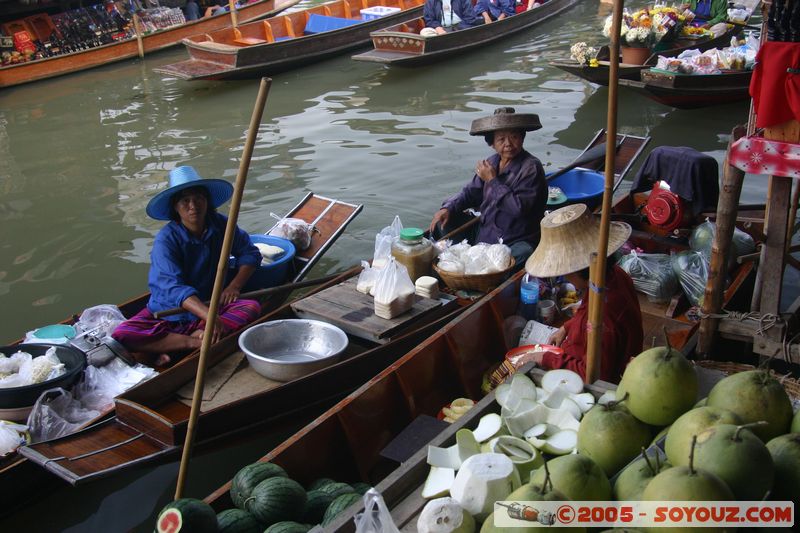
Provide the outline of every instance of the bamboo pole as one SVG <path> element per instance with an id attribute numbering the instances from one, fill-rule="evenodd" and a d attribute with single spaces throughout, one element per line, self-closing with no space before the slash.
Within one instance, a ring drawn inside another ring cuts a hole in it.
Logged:
<path id="1" fill-rule="evenodd" d="M 227 270 L 228 261 L 236 227 L 240 206 L 254 145 L 271 83 L 271 78 L 262 78 L 250 124 L 234 188 L 228 220 L 218 266 L 200 351 L 192 403 L 185 441 L 183 448 L 174 500 L 182 497 L 190 457 L 203 394 L 207 355 L 210 346 L 218 311 L 218 306 Z"/>
<path id="2" fill-rule="evenodd" d="M 138 54 L 140 58 L 144 58 L 144 51 L 142 31 L 139 17 L 137 13 L 133 13 L 133 20 L 134 28 L 136 36 L 138 49 Z"/>
<path id="3" fill-rule="evenodd" d="M 601 215 L 599 244 L 595 259 L 591 265 L 595 270 L 590 276 L 588 333 L 587 340 L 587 354 L 585 382 L 589 384 L 594 382 L 600 374 L 599 357 L 603 335 L 602 326 L 606 268 L 614 178 L 616 150 L 607 150 L 605 161 L 605 181 Z M 617 135 L 617 103 L 621 22 L 624 0 L 615 0 L 612 12 L 612 25 L 610 43 L 609 81 L 606 143 L 615 146 Z"/>
<path id="4" fill-rule="evenodd" d="M 236 0 L 229 0 L 229 9 L 232 27 L 236 30 L 238 27 L 238 20 L 236 8 Z"/>
<path id="5" fill-rule="evenodd" d="M 715 236 L 712 247 L 708 279 L 705 289 L 702 310 L 704 314 L 716 314 L 722 311 L 725 281 L 732 245 L 732 239 L 738 214 L 738 208 L 745 172 L 731 165 L 728 160 L 733 143 L 746 134 L 746 129 L 742 126 L 737 126 L 732 131 L 723 170 L 723 180 L 717 207 Z M 701 354 L 708 354 L 712 350 L 719 323 L 719 318 L 703 318 L 700 325 L 697 351 Z"/>

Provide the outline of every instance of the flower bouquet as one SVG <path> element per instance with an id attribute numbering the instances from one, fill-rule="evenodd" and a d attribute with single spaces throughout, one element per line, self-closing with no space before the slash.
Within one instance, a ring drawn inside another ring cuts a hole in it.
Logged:
<path id="1" fill-rule="evenodd" d="M 626 46 L 651 48 L 661 40 L 676 34 L 678 29 L 685 21 L 683 14 L 675 8 L 663 7 L 647 8 L 631 13 L 624 11 L 620 29 L 621 45 Z M 611 33 L 612 18 L 610 15 L 606 20 L 603 30 L 603 34 L 608 37 Z"/>
<path id="2" fill-rule="evenodd" d="M 570 47 L 570 57 L 581 65 L 587 65 L 593 67 L 598 66 L 597 56 L 598 50 L 597 48 L 588 46 L 586 42 L 577 42 Z"/>

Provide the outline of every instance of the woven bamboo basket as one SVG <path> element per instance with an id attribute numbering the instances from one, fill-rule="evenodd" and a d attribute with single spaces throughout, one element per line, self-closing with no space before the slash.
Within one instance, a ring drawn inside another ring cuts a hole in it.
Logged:
<path id="1" fill-rule="evenodd" d="M 439 269 L 437 264 L 432 265 L 435 271 L 448 288 L 455 290 L 461 289 L 474 290 L 488 293 L 499 285 L 508 278 L 513 271 L 515 264 L 514 258 L 512 256 L 510 266 L 506 269 L 502 271 L 494 273 L 473 275 L 469 275 L 454 273 Z"/>
<path id="2" fill-rule="evenodd" d="M 727 375 L 731 375 L 737 373 L 756 369 L 756 366 L 741 363 L 716 361 L 710 360 L 699 360 L 693 362 L 698 366 L 708 369 L 721 371 Z M 793 402 L 800 402 L 800 380 L 790 377 L 782 375 L 770 370 L 770 374 L 780 382 Z"/>

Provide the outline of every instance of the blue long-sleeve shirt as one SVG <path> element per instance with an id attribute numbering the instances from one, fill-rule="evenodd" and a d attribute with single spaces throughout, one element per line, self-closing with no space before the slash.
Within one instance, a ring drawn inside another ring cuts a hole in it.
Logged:
<path id="1" fill-rule="evenodd" d="M 148 282 L 151 293 L 147 308 L 153 313 L 169 309 L 180 307 L 184 300 L 193 295 L 204 301 L 210 299 L 223 242 L 227 217 L 217 213 L 212 213 L 208 216 L 207 230 L 201 238 L 193 237 L 185 227 L 178 222 L 172 221 L 162 228 L 156 236 L 151 255 L 151 267 L 149 273 Z M 230 254 L 235 258 L 237 268 L 244 265 L 259 265 L 261 261 L 260 252 L 252 243 L 247 233 L 237 226 Z M 172 321 L 193 320 L 197 317 L 188 312 L 164 318 Z"/>
<path id="2" fill-rule="evenodd" d="M 476 15 L 470 0 L 451 0 L 452 11 L 461 19 L 461 25 L 469 27 L 482 24 L 482 20 Z M 442 0 L 426 0 L 423 11 L 423 17 L 426 27 L 434 28 L 442 26 L 442 18 L 444 17 Z"/>
<path id="3" fill-rule="evenodd" d="M 507 18 L 516 14 L 515 3 L 513 0 L 478 0 L 474 10 L 477 16 L 481 16 L 483 12 L 488 12 L 492 20 L 497 20 L 500 15 L 505 14 Z"/>
<path id="4" fill-rule="evenodd" d="M 518 241 L 525 241 L 534 246 L 539 242 L 540 222 L 543 217 L 546 206 L 548 191 L 545 175 L 541 162 L 528 152 L 524 150 L 509 163 L 501 174 L 499 170 L 500 155 L 496 154 L 487 159 L 497 171 L 497 177 L 487 183 L 475 175 L 459 194 L 445 201 L 443 207 L 448 209 L 451 213 L 460 212 L 468 208 L 475 208 L 482 212 L 477 242 L 495 244 L 501 237 L 506 245 L 510 245 Z"/>

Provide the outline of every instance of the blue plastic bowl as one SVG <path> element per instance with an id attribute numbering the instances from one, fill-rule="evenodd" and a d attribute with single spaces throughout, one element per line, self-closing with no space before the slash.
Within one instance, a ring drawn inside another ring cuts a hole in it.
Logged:
<path id="1" fill-rule="evenodd" d="M 548 186 L 561 188 L 567 200 L 555 205 L 548 205 L 548 207 L 561 207 L 577 203 L 582 203 L 586 204 L 591 208 L 595 207 L 599 202 L 604 192 L 605 178 L 603 174 L 593 171 L 582 169 L 573 169 L 558 177 L 548 182 Z"/>
<path id="2" fill-rule="evenodd" d="M 296 250 L 292 242 L 286 239 L 278 237 L 266 235 L 250 235 L 252 243 L 264 243 L 282 248 L 286 252 L 282 256 L 272 263 L 267 265 L 260 265 L 253 274 L 242 292 L 247 292 L 280 285 L 287 281 L 288 271 L 291 266 Z"/>

